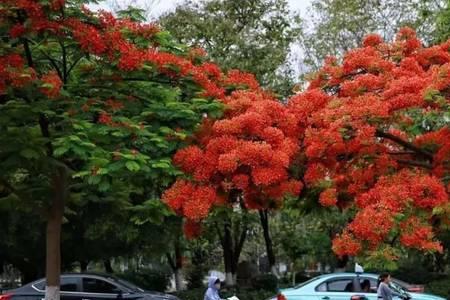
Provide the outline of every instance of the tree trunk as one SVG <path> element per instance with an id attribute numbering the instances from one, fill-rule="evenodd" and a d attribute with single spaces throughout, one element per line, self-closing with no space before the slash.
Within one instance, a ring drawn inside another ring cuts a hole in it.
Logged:
<path id="1" fill-rule="evenodd" d="M 346 255 L 341 258 L 337 257 L 336 257 L 337 259 L 336 272 L 344 272 L 346 271 L 346 267 L 349 260 L 349 257 Z"/>
<path id="2" fill-rule="evenodd" d="M 65 168 L 58 168 L 57 172 L 53 175 L 52 182 L 53 193 L 54 193 L 47 220 L 46 241 L 46 284 L 45 300 L 59 300 L 60 298 L 59 288 L 60 284 L 61 260 L 61 231 L 64 209 L 64 204 L 67 193 L 67 174 Z"/>
<path id="3" fill-rule="evenodd" d="M 176 291 L 181 291 L 185 289 L 184 278 L 181 267 L 178 269 L 174 271 L 175 279 L 175 285 Z"/>
<path id="4" fill-rule="evenodd" d="M 261 225 L 263 230 L 263 234 L 265 242 L 267 255 L 270 269 L 272 273 L 273 274 L 278 277 L 278 271 L 276 268 L 276 260 L 275 255 L 273 250 L 273 246 L 272 239 L 270 235 L 269 224 L 269 218 L 268 211 L 266 210 L 259 210 L 259 213 Z"/>
<path id="5" fill-rule="evenodd" d="M 233 262 L 234 258 L 232 241 L 231 232 L 231 224 L 229 223 L 225 223 L 224 226 L 224 232 L 222 244 L 224 258 L 224 262 L 226 277 L 226 285 L 229 286 L 234 286 L 235 284 L 233 277 L 234 270 L 233 266 Z"/>
<path id="6" fill-rule="evenodd" d="M 104 259 L 103 262 L 105 270 L 106 273 L 110 273 L 110 274 L 114 273 L 114 271 L 111 264 L 111 260 L 109 259 Z"/>
<path id="7" fill-rule="evenodd" d="M 174 245 L 174 258 L 172 257 L 170 253 L 166 253 L 167 258 L 170 266 L 173 272 L 175 279 L 175 287 L 177 291 L 181 291 L 185 289 L 184 278 L 182 271 L 183 265 L 182 248 L 181 250 L 180 238 L 182 237 L 179 237 L 175 240 Z"/>
<path id="8" fill-rule="evenodd" d="M 226 278 L 226 286 L 236 286 L 237 269 L 241 252 L 247 236 L 248 223 L 245 217 L 242 221 L 242 227 L 238 222 L 233 228 L 231 219 L 228 219 L 224 224 L 224 231 L 222 235 L 219 228 L 217 228 L 220 238 L 223 251 L 224 262 Z"/>

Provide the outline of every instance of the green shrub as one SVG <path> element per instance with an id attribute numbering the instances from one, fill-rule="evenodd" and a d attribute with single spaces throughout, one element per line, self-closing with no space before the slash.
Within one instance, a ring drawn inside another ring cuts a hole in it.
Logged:
<path id="1" fill-rule="evenodd" d="M 450 300 L 450 277 L 446 278 L 430 282 L 426 285 L 426 292 L 429 293 L 439 296 L 443 297 Z"/>
<path id="2" fill-rule="evenodd" d="M 127 271 L 118 275 L 118 277 L 122 278 L 131 282 L 144 289 L 154 291 L 164 292 L 169 284 L 170 275 L 162 271 L 153 270 L 149 269 L 143 269 L 136 271 Z"/>
<path id="3" fill-rule="evenodd" d="M 182 300 L 201 300 L 204 298 L 204 294 L 206 290 L 206 288 L 198 288 L 196 289 L 188 290 L 172 293 L 176 296 Z"/>
<path id="4" fill-rule="evenodd" d="M 187 270 L 187 286 L 189 290 L 200 288 L 202 288 L 204 284 L 203 285 L 203 280 L 205 276 L 205 272 L 203 267 L 202 267 L 200 263 L 199 265 L 194 265 L 190 266 Z"/>
<path id="5" fill-rule="evenodd" d="M 295 278 L 295 284 L 299 284 L 307 281 L 311 279 L 311 277 L 307 275 L 303 272 L 297 272 Z"/>
<path id="6" fill-rule="evenodd" d="M 439 279 L 439 276 L 430 272 L 420 265 L 411 265 L 409 266 L 405 266 L 401 267 L 397 270 L 392 273 L 393 277 L 394 277 L 407 282 L 417 284 L 426 284 L 431 281 Z"/>
<path id="7" fill-rule="evenodd" d="M 273 293 L 277 291 L 278 285 L 278 280 L 276 276 L 272 274 L 262 274 L 264 275 L 259 275 L 253 278 L 251 282 L 252 288 L 255 290 L 262 290 L 269 291 Z"/>

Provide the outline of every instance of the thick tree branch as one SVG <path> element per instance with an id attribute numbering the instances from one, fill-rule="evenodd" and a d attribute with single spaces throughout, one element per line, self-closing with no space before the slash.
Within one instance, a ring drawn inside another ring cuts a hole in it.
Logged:
<path id="1" fill-rule="evenodd" d="M 170 254 L 171 253 L 166 253 L 166 256 L 169 264 L 172 269 L 172 270 L 176 270 L 176 265 L 173 259 Z"/>
<path id="2" fill-rule="evenodd" d="M 215 228 L 219 237 L 220 241 L 222 246 L 224 246 L 224 238 L 220 228 L 218 224 L 217 223 L 216 221 L 214 224 L 214 226 Z"/>
<path id="3" fill-rule="evenodd" d="M 402 146 L 407 149 L 411 150 L 427 159 L 431 161 L 433 160 L 433 154 L 423 149 L 392 134 L 382 131 L 384 130 L 377 129 L 375 134 L 379 137 L 388 139 Z"/>
<path id="4" fill-rule="evenodd" d="M 429 163 L 421 161 L 409 160 L 398 159 L 397 161 L 398 163 L 413 166 L 420 167 L 428 169 L 432 169 L 432 165 Z"/>
<path id="5" fill-rule="evenodd" d="M 62 55 L 62 77 L 63 75 L 62 80 L 65 83 L 63 84 L 67 83 L 67 78 L 68 74 L 67 69 L 67 55 L 65 46 L 63 42 L 59 41 L 60 47 L 61 47 Z"/>
<path id="6" fill-rule="evenodd" d="M 41 113 L 39 117 L 39 124 L 43 137 L 48 138 L 50 137 L 49 127 L 49 123 L 48 119 L 45 115 Z M 46 144 L 47 148 L 47 154 L 48 156 L 52 156 L 53 154 L 53 149 L 52 145 L 50 141 L 49 140 Z"/>

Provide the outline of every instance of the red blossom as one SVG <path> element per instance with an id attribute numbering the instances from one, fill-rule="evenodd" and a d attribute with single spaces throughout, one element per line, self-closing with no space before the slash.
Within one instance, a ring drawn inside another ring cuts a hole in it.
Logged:
<path id="1" fill-rule="evenodd" d="M 100 114 L 98 121 L 99 123 L 107 125 L 112 125 L 113 123 L 111 115 L 108 114 L 103 112 L 103 113 Z"/>
<path id="2" fill-rule="evenodd" d="M 331 183 L 333 187 L 322 192 L 318 200 L 323 205 L 337 205 L 341 208 L 354 207 L 357 212 L 354 218 L 341 235 L 333 241 L 333 250 L 339 255 L 358 255 L 363 250 L 376 251 L 383 249 L 384 243 L 391 243 L 392 234 L 400 230 L 401 236 L 395 241 L 404 247 L 415 248 L 425 251 L 440 251 L 440 246 L 433 238 L 433 228 L 430 220 L 438 218 L 445 222 L 445 217 L 433 215 L 436 208 L 440 211 L 449 205 L 449 192 L 446 188 L 446 179 L 450 174 L 450 131 L 446 125 L 431 125 L 426 129 L 417 115 L 431 115 L 442 116 L 448 109 L 449 101 L 450 69 L 449 43 L 424 48 L 412 29 L 402 28 L 393 43 L 384 43 L 379 36 L 371 35 L 364 38 L 363 47 L 349 51 L 344 57 L 342 63 L 333 58 L 328 58 L 322 68 L 310 82 L 307 91 L 293 96 L 288 102 L 289 110 L 296 115 L 297 132 L 304 154 L 300 161 L 305 164 L 303 179 L 308 185 L 319 188 Z M 409 231 L 401 227 L 402 219 L 419 215 L 417 231 Z M 336 194 L 344 195 L 336 200 Z"/>
<path id="3" fill-rule="evenodd" d="M 60 78 L 56 72 L 50 72 L 43 76 L 42 77 L 41 79 L 43 83 L 42 87 L 40 89 L 41 93 L 45 94 L 47 97 L 51 98 L 55 98 L 58 96 L 63 83 Z"/>
<path id="4" fill-rule="evenodd" d="M 382 43 L 383 41 L 382 37 L 380 35 L 376 34 L 368 34 L 370 35 L 366 35 L 363 40 L 363 45 L 366 47 L 374 47 Z"/>
<path id="5" fill-rule="evenodd" d="M 187 239 L 194 239 L 201 235 L 202 229 L 201 223 L 192 221 L 190 220 L 186 220 L 183 225 L 183 230 L 184 234 Z"/>
<path id="6" fill-rule="evenodd" d="M 333 206 L 337 204 L 337 198 L 336 189 L 332 188 L 328 188 L 330 189 L 327 189 L 320 194 L 319 201 L 321 205 L 326 207 Z"/>
<path id="7" fill-rule="evenodd" d="M 21 36 L 26 32 L 26 28 L 21 24 L 14 24 L 16 25 L 12 26 L 9 32 L 9 33 L 12 38 L 16 38 Z"/>

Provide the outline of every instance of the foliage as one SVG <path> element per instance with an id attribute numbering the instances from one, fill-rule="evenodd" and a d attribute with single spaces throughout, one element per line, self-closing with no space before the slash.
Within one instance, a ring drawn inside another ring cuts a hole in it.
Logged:
<path id="1" fill-rule="evenodd" d="M 129 271 L 119 274 L 117 274 L 119 277 L 131 282 L 142 288 L 146 290 L 153 291 L 165 292 L 169 284 L 170 274 L 161 271 L 149 269 L 140 269 L 136 271 Z"/>
<path id="2" fill-rule="evenodd" d="M 168 30 L 185 44 L 201 47 L 206 50 L 208 56 L 218 63 L 223 69 L 237 69 L 254 74 L 261 84 L 285 96 L 290 93 L 293 84 L 292 71 L 287 61 L 291 44 L 299 34 L 300 20 L 289 9 L 287 1 L 274 0 L 240 1 L 227 0 L 199 1 L 188 0 L 178 6 L 175 11 L 164 16 L 159 20 L 164 28 Z"/>
<path id="3" fill-rule="evenodd" d="M 332 268 L 336 266 L 336 259 L 331 249 L 331 243 L 334 236 L 344 228 L 349 219 L 350 214 L 341 212 L 336 209 L 325 210 L 319 207 L 314 212 L 306 212 L 302 209 L 297 208 L 290 206 L 294 201 L 287 201 L 281 211 L 277 226 L 273 228 L 275 242 L 280 244 L 284 252 L 290 261 L 294 263 L 292 271 L 303 270 L 320 261 L 323 266 L 328 265 Z M 296 282 L 300 279 L 296 275 Z M 303 197 L 301 202 L 306 202 Z M 317 202 L 317 197 L 313 200 Z M 296 202 L 300 202 L 295 198 Z"/>
<path id="4" fill-rule="evenodd" d="M 385 43 L 379 35 L 370 35 L 365 38 L 362 47 L 350 51 L 345 55 L 342 64 L 333 58 L 328 59 L 322 69 L 317 72 L 310 82 L 308 90 L 290 99 L 289 106 L 301 125 L 306 124 L 305 129 L 301 134 L 305 151 L 306 170 L 304 177 L 306 185 L 321 188 L 320 202 L 324 207 L 356 208 L 357 212 L 350 224 L 333 242 L 333 250 L 339 255 L 358 255 L 365 251 L 364 260 L 375 262 L 384 257 L 384 262 L 397 258 L 407 247 L 425 252 L 442 251 L 442 246 L 435 238 L 432 227 L 440 220 L 444 225 L 447 221 L 446 215 L 449 205 L 448 189 L 450 169 L 449 164 L 449 81 L 449 42 L 425 49 L 412 29 L 402 28 L 393 43 Z"/>
<path id="5" fill-rule="evenodd" d="M 263 290 L 275 293 L 277 292 L 278 284 L 278 279 L 275 275 L 271 274 L 260 274 L 262 275 L 255 276 L 252 280 L 251 284 L 253 289 L 256 290 Z"/>
<path id="6" fill-rule="evenodd" d="M 385 0 L 314 0 L 309 11 L 309 23 L 305 23 L 305 28 L 302 33 L 300 42 L 304 55 L 304 62 L 308 70 L 316 70 L 320 67 L 327 56 L 333 56 L 342 57 L 347 51 L 360 45 L 365 35 L 371 33 L 378 33 L 388 40 L 392 39 L 397 31 L 403 26 L 409 26 L 416 29 L 420 37 L 429 43 L 433 40 L 436 24 L 436 17 L 444 5 L 445 1 L 437 0 L 415 0 L 407 1 Z"/>
<path id="7" fill-rule="evenodd" d="M 0 204 L 0 236 L 2 237 L 0 240 L 0 271 L 6 265 L 12 265 L 20 272 L 22 283 L 27 283 L 43 276 L 45 257 L 45 239 L 44 234 L 45 226 L 45 222 L 38 213 L 13 207 L 8 207 L 6 203 L 2 201 Z"/>
<path id="8" fill-rule="evenodd" d="M 436 42 L 444 42 L 450 38 L 450 33 L 448 29 L 449 27 L 450 29 L 450 1 L 447 0 L 446 3 L 445 8 L 441 9 L 437 16 L 437 20 L 436 21 L 437 25 L 435 39 Z"/>
<path id="9" fill-rule="evenodd" d="M 75 203 L 71 208 L 86 209 L 85 198 L 97 203 L 120 202 L 119 209 L 128 210 L 134 209 L 148 220 L 161 223 L 172 214 L 159 200 L 160 192 L 180 173 L 171 164 L 171 156 L 199 124 L 204 114 L 215 118 L 221 114 L 223 104 L 213 101 L 214 97 L 223 97 L 228 85 L 235 83 L 235 72 L 229 76 L 204 58 L 203 54 L 174 42 L 170 35 L 154 24 L 142 24 L 131 19 L 141 19 L 133 9 L 131 18 L 116 18 L 104 11 L 92 12 L 81 4 L 90 2 L 78 0 L 30 1 L 7 0 L 0 3 L 0 111 L 0 135 L 1 201 L 30 208 L 45 217 L 55 233 L 59 232 L 65 203 Z M 51 256 L 53 271 L 58 269 L 58 249 L 59 235 L 55 234 L 47 240 L 55 245 L 55 255 Z M 98 224 L 94 231 L 109 234 L 106 224 Z M 121 238 L 127 239 L 130 232 L 126 231 Z M 52 273 L 54 280 L 60 277 Z"/>
<path id="10" fill-rule="evenodd" d="M 443 297 L 447 299 L 450 299 L 450 288 L 449 281 L 450 283 L 450 279 L 449 277 L 438 280 L 437 280 L 430 282 L 426 285 L 425 291 L 428 293 L 436 295 Z"/>

